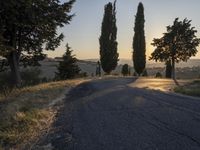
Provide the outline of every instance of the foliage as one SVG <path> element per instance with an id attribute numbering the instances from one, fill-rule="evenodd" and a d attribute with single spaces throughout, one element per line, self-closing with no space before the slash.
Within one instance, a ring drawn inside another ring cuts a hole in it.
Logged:
<path id="1" fill-rule="evenodd" d="M 162 74 L 159 72 L 157 72 L 155 76 L 157 78 L 162 78 Z"/>
<path id="2" fill-rule="evenodd" d="M 146 69 L 145 69 L 142 74 L 143 77 L 147 77 L 148 75 L 148 73 Z"/>
<path id="3" fill-rule="evenodd" d="M 8 92 L 9 94 L 12 90 L 11 76 L 10 72 L 1 72 L 0 75 L 0 94 L 2 94 L 6 96 L 7 94 L 8 96 Z"/>
<path id="4" fill-rule="evenodd" d="M 43 80 L 44 79 L 40 77 L 41 73 L 41 70 L 38 68 L 29 68 L 24 70 L 20 72 L 22 73 L 20 73 L 22 78 L 22 85 L 25 86 L 29 86 L 38 84 L 42 82 Z"/>
<path id="5" fill-rule="evenodd" d="M 135 73 L 134 71 L 133 76 L 135 76 L 136 78 L 137 74 L 136 71 Z"/>
<path id="6" fill-rule="evenodd" d="M 125 76 L 129 75 L 129 68 L 128 64 L 124 64 L 122 67 L 121 73 Z"/>
<path id="7" fill-rule="evenodd" d="M 75 56 L 73 54 L 72 56 L 72 51 L 68 44 L 66 46 L 66 51 L 64 55 L 63 56 L 63 61 L 59 62 L 59 66 L 57 68 L 58 72 L 56 72 L 56 79 L 61 80 L 63 80 L 73 78 L 77 75 L 79 74 L 80 70 L 80 69 L 77 64 L 77 60 Z"/>
<path id="8" fill-rule="evenodd" d="M 0 72 L 3 72 L 8 70 L 8 61 L 7 63 L 6 59 L 1 59 L 0 57 Z"/>
<path id="9" fill-rule="evenodd" d="M 138 73 L 139 77 L 143 71 L 144 71 L 146 63 L 146 54 L 145 56 L 146 50 L 145 36 L 144 29 L 144 25 L 145 21 L 144 16 L 144 8 L 142 3 L 139 3 L 137 12 L 135 20 L 135 24 L 134 31 L 135 32 L 133 40 L 133 58 L 134 68 L 137 73 Z"/>
<path id="10" fill-rule="evenodd" d="M 40 77 L 41 71 L 40 69 L 36 68 L 27 68 L 29 69 L 25 69 L 20 72 L 22 79 L 22 84 L 21 88 L 23 87 L 35 85 L 41 83 L 46 82 L 47 80 L 46 78 L 42 78 Z M 2 94 L 6 96 L 9 95 L 10 91 L 11 93 L 14 88 L 15 88 L 12 84 L 11 80 L 12 76 L 10 71 L 7 71 L 0 73 L 0 94 Z"/>
<path id="11" fill-rule="evenodd" d="M 117 39 L 117 35 L 116 18 L 116 1 L 113 3 L 115 4 L 109 3 L 106 5 L 105 6 L 105 13 L 103 19 L 101 30 L 101 35 L 99 39 L 100 47 L 100 59 L 103 71 L 110 75 L 110 72 L 116 68 L 118 60 L 119 55 L 117 52 L 117 46 L 118 44 L 116 40 Z"/>
<path id="12" fill-rule="evenodd" d="M 192 56 L 195 56 L 197 52 L 197 48 L 200 42 L 200 39 L 196 37 L 197 30 L 194 29 L 194 27 L 191 27 L 191 20 L 184 19 L 183 21 L 179 21 L 178 17 L 177 19 L 176 17 L 172 26 L 167 26 L 167 32 L 163 34 L 165 35 L 159 39 L 154 39 L 152 45 L 156 47 L 154 51 L 151 55 L 150 59 L 157 61 L 166 62 L 171 62 L 172 68 L 172 75 L 174 79 L 175 77 L 175 62 L 186 61 Z"/>
<path id="13" fill-rule="evenodd" d="M 60 45 L 60 41 L 64 38 L 63 34 L 57 34 L 57 28 L 62 27 L 70 22 L 73 16 L 74 15 L 69 14 L 71 10 L 72 5 L 76 0 L 69 0 L 68 2 L 62 3 L 58 0 L 12 0 L 8 1 L 1 1 L 0 4 L 0 56 L 5 57 L 8 61 L 10 68 L 12 72 L 13 83 L 18 85 L 21 81 L 19 63 L 21 61 L 27 65 L 33 65 L 37 64 L 37 61 L 42 59 L 46 56 L 42 53 L 44 49 L 49 50 L 53 50 Z"/>

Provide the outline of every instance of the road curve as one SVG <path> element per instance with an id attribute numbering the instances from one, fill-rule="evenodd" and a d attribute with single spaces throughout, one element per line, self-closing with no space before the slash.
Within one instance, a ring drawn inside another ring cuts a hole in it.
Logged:
<path id="1" fill-rule="evenodd" d="M 187 97 L 151 90 L 133 87 L 129 86 L 137 79 L 131 78 L 117 78 L 113 79 L 107 79 L 92 81 L 81 85 L 72 90 L 67 96 L 65 104 L 54 125 L 54 132 L 50 135 L 51 139 L 51 143 L 55 149 L 60 150 L 200 150 L 200 99 Z"/>

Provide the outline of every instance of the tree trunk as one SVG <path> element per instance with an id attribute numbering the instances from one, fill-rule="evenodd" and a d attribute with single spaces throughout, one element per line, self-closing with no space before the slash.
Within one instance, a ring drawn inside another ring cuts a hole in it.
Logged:
<path id="1" fill-rule="evenodd" d="M 20 69 L 19 66 L 19 54 L 15 51 L 13 51 L 13 53 L 12 51 L 8 57 L 8 60 L 11 71 L 11 75 L 12 79 L 11 79 L 14 86 L 20 87 L 21 83 Z"/>
<path id="2" fill-rule="evenodd" d="M 166 62 L 166 78 L 172 78 L 172 67 L 171 60 L 170 60 Z"/>
<path id="3" fill-rule="evenodd" d="M 175 59 L 173 55 L 172 60 L 172 79 L 175 80 L 176 79 L 175 72 Z"/>

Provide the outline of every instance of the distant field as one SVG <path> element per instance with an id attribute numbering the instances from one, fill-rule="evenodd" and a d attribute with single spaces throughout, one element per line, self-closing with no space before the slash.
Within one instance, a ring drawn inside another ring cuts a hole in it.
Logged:
<path id="1" fill-rule="evenodd" d="M 198 60 L 189 60 L 188 63 L 181 63 L 176 65 L 177 67 L 176 71 L 177 77 L 177 78 L 182 79 L 186 79 L 199 78 L 200 76 L 200 60 L 196 59 Z M 56 67 L 58 64 L 58 62 L 53 60 L 49 60 L 51 61 L 43 61 L 39 63 L 41 63 L 41 67 L 40 68 L 42 71 L 42 76 L 50 78 L 53 78 L 56 71 Z M 92 59 L 90 60 L 82 60 L 78 62 L 79 67 L 80 67 L 82 72 L 86 72 L 88 76 L 90 76 L 95 75 L 96 69 L 96 63 L 97 59 Z M 160 63 L 151 62 L 147 62 L 147 69 L 148 75 L 153 77 L 158 72 L 160 72 L 164 77 L 165 73 L 165 69 L 164 64 Z M 126 63 L 130 64 L 132 62 L 129 60 L 123 59 L 120 61 L 118 66 L 112 73 L 116 75 L 121 75 L 122 64 Z M 131 72 L 133 73 L 133 68 L 131 68 Z"/>
<path id="2" fill-rule="evenodd" d="M 176 64 L 176 74 L 178 79 L 189 79 L 200 78 L 200 59 L 192 59 L 187 62 Z M 54 78 L 58 63 L 59 60 L 51 59 L 47 59 L 45 60 L 40 62 L 41 66 L 39 68 L 42 72 L 41 76 L 50 79 Z M 96 71 L 96 62 L 99 60 L 95 59 L 91 59 L 87 60 L 79 60 L 78 63 L 79 67 L 80 67 L 82 72 L 86 72 L 88 76 L 90 76 L 95 75 Z M 149 76 L 154 77 L 157 72 L 160 72 L 164 77 L 165 75 L 165 65 L 162 63 L 156 63 L 151 61 L 147 61 L 147 71 Z M 112 74 L 117 75 L 121 75 L 121 73 L 122 65 L 126 63 L 132 66 L 132 61 L 128 59 L 120 59 L 119 64 L 116 69 L 112 72 Z M 133 75 L 133 68 L 131 68 L 131 72 Z"/>

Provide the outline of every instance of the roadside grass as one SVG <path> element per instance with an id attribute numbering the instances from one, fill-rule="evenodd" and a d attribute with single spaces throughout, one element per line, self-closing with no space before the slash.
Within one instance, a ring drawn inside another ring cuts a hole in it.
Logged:
<path id="1" fill-rule="evenodd" d="M 57 104 L 57 100 L 55 103 L 54 101 L 61 97 L 63 98 L 65 94 L 70 88 L 75 86 L 86 80 L 82 79 L 75 79 L 77 80 L 72 80 L 56 82 L 47 83 L 25 88 L 13 90 L 7 97 L 0 95 L 0 112 L 1 110 L 0 117 L 0 149 L 25 149 L 26 146 L 30 147 L 33 142 L 43 133 L 47 132 L 49 128 L 54 120 L 57 111 L 57 107 L 51 105 Z"/>
<path id="2" fill-rule="evenodd" d="M 175 92 L 187 95 L 193 96 L 200 97 L 200 80 L 194 80 L 194 81 L 190 83 L 183 86 L 176 87 L 174 90 Z"/>

